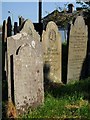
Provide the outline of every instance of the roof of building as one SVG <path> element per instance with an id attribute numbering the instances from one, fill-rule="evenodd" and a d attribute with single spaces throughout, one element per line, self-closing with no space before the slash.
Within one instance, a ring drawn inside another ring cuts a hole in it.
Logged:
<path id="1" fill-rule="evenodd" d="M 72 4 L 68 4 L 68 6 L 70 6 L 74 7 L 74 5 Z"/>
<path id="2" fill-rule="evenodd" d="M 42 19 L 42 20 L 44 24 L 45 27 L 46 25 L 49 21 L 54 21 L 58 26 L 59 27 L 65 27 L 66 24 L 67 26 L 67 22 L 68 24 L 71 20 L 75 19 L 78 15 L 83 15 L 83 10 L 75 11 L 71 13 L 68 13 L 68 11 L 64 11 L 66 10 L 60 12 L 57 10 L 55 10 L 49 14 Z"/>

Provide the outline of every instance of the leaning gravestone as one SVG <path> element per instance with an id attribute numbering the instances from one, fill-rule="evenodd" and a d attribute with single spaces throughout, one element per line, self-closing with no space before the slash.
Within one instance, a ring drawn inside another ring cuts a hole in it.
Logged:
<path id="1" fill-rule="evenodd" d="M 86 66 L 86 62 L 87 46 L 87 42 L 88 38 L 87 27 L 85 24 L 84 20 L 82 16 L 78 16 L 76 20 L 75 21 L 74 26 L 72 23 L 71 25 L 70 36 L 69 40 L 69 44 L 68 59 L 68 69 L 67 82 L 75 80 L 83 79 L 81 78 L 85 77 Z"/>
<path id="2" fill-rule="evenodd" d="M 53 82 L 60 83 L 61 81 L 61 37 L 59 32 L 58 29 L 57 25 L 53 22 L 52 21 L 48 23 L 46 29 L 46 31 L 43 31 L 42 40 L 43 45 L 44 59 L 44 75 L 45 79 L 46 79 Z"/>
<path id="3" fill-rule="evenodd" d="M 11 100 L 15 103 L 17 111 L 18 109 L 19 113 L 21 113 L 28 109 L 29 106 L 34 107 L 43 103 L 44 99 L 44 95 L 43 80 L 43 69 L 42 46 L 40 41 L 40 37 L 36 31 L 35 32 L 34 27 L 32 23 L 28 20 L 24 23 L 24 26 L 20 33 L 19 33 L 16 35 L 12 36 L 7 39 L 7 48 L 8 66 L 8 94 L 9 100 Z"/>

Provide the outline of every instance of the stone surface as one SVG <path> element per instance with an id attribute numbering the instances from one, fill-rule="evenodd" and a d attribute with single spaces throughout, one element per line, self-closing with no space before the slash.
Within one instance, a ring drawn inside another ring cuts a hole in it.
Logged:
<path id="1" fill-rule="evenodd" d="M 20 110 L 20 113 L 23 112 L 31 106 L 34 107 L 43 103 L 44 99 L 44 95 L 43 80 L 43 61 L 42 54 L 43 54 L 42 50 L 42 46 L 40 41 L 40 37 L 36 31 L 35 32 L 34 27 L 31 21 L 27 20 L 24 25 L 23 28 L 20 33 L 17 34 L 13 36 L 8 38 L 7 41 L 7 48 L 8 66 L 8 94 L 9 100 L 13 100 L 12 98 L 14 93 L 14 100 L 17 110 Z M 14 91 L 13 89 L 14 86 Z M 13 82 L 14 80 L 14 84 Z"/>
<path id="2" fill-rule="evenodd" d="M 44 59 L 44 75 L 45 79 L 49 80 L 50 81 L 60 83 L 61 81 L 61 36 L 58 30 L 58 29 L 57 25 L 53 22 L 52 21 L 48 23 L 46 29 L 46 31 L 43 31 L 42 40 L 43 45 Z"/>
<path id="3" fill-rule="evenodd" d="M 86 66 L 86 62 L 87 46 L 87 42 L 88 38 L 87 27 L 85 24 L 84 20 L 82 16 L 78 16 L 76 20 L 75 21 L 74 26 L 72 23 L 71 25 L 70 36 L 69 40 L 69 44 L 68 59 L 68 71 L 67 78 L 67 82 L 74 80 L 78 80 L 84 78 L 85 76 Z"/>
<path id="4" fill-rule="evenodd" d="M 87 68 L 88 72 L 87 73 L 88 77 L 90 77 L 90 21 L 89 23 L 90 20 L 88 18 L 88 34 L 89 32 L 88 37 L 88 54 L 87 57 L 88 55 L 87 59 L 88 61 Z"/>

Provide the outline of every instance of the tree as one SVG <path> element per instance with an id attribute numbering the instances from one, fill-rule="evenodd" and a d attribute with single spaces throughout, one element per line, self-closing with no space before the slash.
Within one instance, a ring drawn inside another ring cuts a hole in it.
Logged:
<path id="1" fill-rule="evenodd" d="M 77 10 L 71 13 L 69 13 L 66 9 L 67 5 L 68 7 L 68 2 L 67 4 L 64 4 L 64 8 L 62 9 L 61 7 L 57 6 L 56 11 L 55 9 L 52 13 L 48 13 L 48 15 L 44 18 L 42 19 L 44 24 L 46 24 L 50 21 L 54 21 L 59 27 L 63 28 L 67 29 L 66 28 L 68 24 L 69 22 L 70 24 L 70 20 L 71 21 L 77 17 L 79 15 L 83 13 L 83 9 L 78 11 Z M 84 8 L 85 8 L 85 7 L 83 4 Z M 81 4 L 80 2 L 79 4 Z"/>
<path id="2" fill-rule="evenodd" d="M 80 4 L 82 9 L 84 9 L 84 15 L 85 19 L 86 19 L 90 18 L 90 1 L 88 2 L 77 2 L 77 4 Z"/>

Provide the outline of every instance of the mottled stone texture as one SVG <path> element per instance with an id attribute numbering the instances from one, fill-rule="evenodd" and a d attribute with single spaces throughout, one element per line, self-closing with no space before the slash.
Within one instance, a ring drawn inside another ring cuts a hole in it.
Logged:
<path id="1" fill-rule="evenodd" d="M 87 26 L 85 24 L 84 20 L 82 16 L 78 16 L 76 20 L 75 21 L 74 26 L 72 23 L 71 25 L 70 36 L 69 40 L 69 44 L 68 59 L 68 71 L 67 78 L 67 82 L 74 80 L 79 80 L 85 77 L 86 66 L 86 62 L 87 48 L 87 43 L 88 37 Z"/>
<path id="2" fill-rule="evenodd" d="M 8 93 L 9 100 L 11 100 L 15 103 L 17 110 L 20 110 L 20 113 L 23 112 L 31 106 L 34 107 L 43 103 L 44 99 L 44 95 L 43 80 L 43 69 L 42 46 L 40 41 L 40 37 L 36 31 L 35 32 L 34 27 L 32 23 L 28 20 L 27 20 L 24 25 L 23 28 L 19 34 L 18 32 L 18 34 L 8 38 L 7 41 L 7 48 L 8 66 Z"/>
<path id="3" fill-rule="evenodd" d="M 58 30 L 58 29 L 57 25 L 53 22 L 52 21 L 48 23 L 46 29 L 46 31 L 43 31 L 42 40 L 43 45 L 44 57 L 44 76 L 45 80 L 46 80 L 59 83 L 61 82 L 61 36 Z"/>

